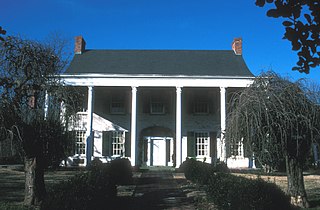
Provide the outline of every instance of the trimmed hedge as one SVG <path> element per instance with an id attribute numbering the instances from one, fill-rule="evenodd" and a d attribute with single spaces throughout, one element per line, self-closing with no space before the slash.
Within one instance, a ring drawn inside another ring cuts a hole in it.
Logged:
<path id="1" fill-rule="evenodd" d="M 114 202 L 117 193 L 116 188 L 116 184 L 128 184 L 132 179 L 132 169 L 129 160 L 125 159 L 113 161 L 111 163 L 105 164 L 98 160 L 94 160 L 89 168 L 89 170 L 73 177 L 66 181 L 56 184 L 53 188 L 49 190 L 48 195 L 42 204 L 41 209 L 48 210 L 68 210 L 72 209 L 79 210 L 100 209 L 103 207 L 112 206 Z"/>
<path id="2" fill-rule="evenodd" d="M 209 164 L 197 161 L 193 159 L 187 159 L 178 170 L 185 173 L 186 178 L 196 183 L 201 184 L 206 186 L 207 195 L 210 201 L 212 201 L 219 209 L 228 210 L 287 210 L 292 209 L 289 198 L 278 186 L 272 183 L 268 183 L 261 179 L 248 179 L 230 174 L 229 171 L 224 163 L 220 163 L 216 166 L 212 166 Z"/>
<path id="3" fill-rule="evenodd" d="M 192 158 L 187 158 L 181 165 L 178 170 L 179 171 L 184 173 L 186 178 L 196 183 L 203 184 L 207 184 L 211 174 L 218 172 L 229 173 L 229 170 L 225 163 L 221 162 L 220 162 L 215 165 L 210 164 L 203 162 L 198 161 Z"/>
<path id="4" fill-rule="evenodd" d="M 237 176 L 230 174 L 217 173 L 210 176 L 208 184 L 207 193 L 209 197 L 219 208 L 227 210 L 283 210 L 292 209 L 289 197 L 276 185 L 272 183 L 269 183 L 261 179 L 249 179 L 242 177 Z"/>

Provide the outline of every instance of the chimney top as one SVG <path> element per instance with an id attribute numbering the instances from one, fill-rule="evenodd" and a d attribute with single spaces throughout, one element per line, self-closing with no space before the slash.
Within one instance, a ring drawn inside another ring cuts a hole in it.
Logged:
<path id="1" fill-rule="evenodd" d="M 81 54 L 85 51 L 85 47 L 86 43 L 82 36 L 76 36 L 75 39 L 75 44 L 74 53 L 77 54 Z"/>
<path id="2" fill-rule="evenodd" d="M 235 53 L 237 55 L 242 55 L 242 38 L 234 38 L 234 39 L 232 43 L 232 49 Z"/>

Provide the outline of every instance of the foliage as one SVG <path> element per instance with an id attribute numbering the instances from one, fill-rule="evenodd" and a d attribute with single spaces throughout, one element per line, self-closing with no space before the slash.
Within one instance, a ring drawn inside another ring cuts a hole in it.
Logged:
<path id="1" fill-rule="evenodd" d="M 66 105 L 66 115 L 71 115 L 74 111 L 73 102 L 77 97 L 75 91 L 70 88 L 63 88 L 62 84 L 57 75 L 62 71 L 66 63 L 54 49 L 47 45 L 36 42 L 15 37 L 8 36 L 4 40 L 0 48 L 0 96 L 1 94 L 0 125 L 1 131 L 0 140 L 14 138 L 18 150 L 22 156 L 31 156 L 46 157 L 47 164 L 55 164 L 64 157 L 64 146 L 67 135 L 67 129 L 62 128 L 66 125 L 61 120 L 61 102 L 64 101 Z M 49 110 L 45 114 L 44 107 L 49 105 Z M 51 95 L 46 99 L 45 94 Z M 48 153 L 54 152 L 53 155 Z"/>
<path id="2" fill-rule="evenodd" d="M 292 209 L 289 201 L 289 197 L 279 188 L 275 184 L 266 182 L 261 179 L 249 179 L 229 174 L 218 173 L 216 174 L 212 174 L 209 179 L 207 193 L 209 197 L 213 202 L 216 205 L 221 209 L 229 210 L 248 210 L 252 209 L 267 210 L 271 209 L 278 210 L 285 210 Z"/>
<path id="3" fill-rule="evenodd" d="M 256 0 L 256 5 L 262 7 L 267 3 L 274 3 L 275 8 L 268 9 L 267 16 L 277 18 L 281 17 L 284 18 L 283 25 L 286 31 L 283 38 L 291 42 L 292 46 L 292 50 L 297 52 L 299 59 L 296 66 L 291 69 L 293 70 L 297 70 L 300 72 L 309 73 L 310 69 L 320 65 L 320 53 L 319 49 L 320 41 L 320 5 L 318 0 Z"/>
<path id="4" fill-rule="evenodd" d="M 278 209 L 284 210 L 291 209 L 289 198 L 282 190 L 272 183 L 268 183 L 260 179 L 254 180 L 248 179 L 230 174 L 228 169 L 224 163 L 219 163 L 215 166 L 192 159 L 188 159 L 180 165 L 179 171 L 184 172 L 187 179 L 199 184 L 206 185 L 207 194 L 210 200 L 221 209 L 229 210 L 244 210 L 257 209 L 261 210 Z"/>
<path id="5" fill-rule="evenodd" d="M 3 37 L 1 35 L 5 35 L 6 33 L 6 31 L 0 26 L 0 41 L 4 41 Z"/>
<path id="6" fill-rule="evenodd" d="M 116 184 L 126 184 L 129 182 L 124 179 L 132 180 L 132 171 L 127 165 L 128 161 L 124 159 L 120 161 L 116 160 L 112 161 L 111 163 L 105 164 L 98 160 L 93 160 L 91 165 L 88 171 L 76 176 L 69 180 L 60 183 L 56 185 L 51 189 L 43 203 L 41 208 L 46 210 L 55 209 L 67 209 L 65 210 L 74 209 L 80 210 L 97 209 L 101 209 L 101 206 L 109 206 L 116 205 L 114 199 L 116 195 Z M 113 169 L 117 169 L 119 174 L 114 173 Z M 128 168 L 122 170 L 122 167 L 128 167 Z"/>
<path id="7" fill-rule="evenodd" d="M 2 202 L 0 202 L 0 210 L 36 210 L 36 208 L 23 206 L 21 205 L 16 204 L 16 205 L 8 203 Z"/>
<path id="8" fill-rule="evenodd" d="M 198 161 L 192 158 L 188 158 L 179 166 L 179 171 L 184 173 L 186 178 L 194 182 L 202 184 L 206 184 L 207 183 L 210 176 L 212 174 L 216 172 L 228 173 L 229 171 L 225 163 L 217 163 L 216 166 L 203 162 Z"/>
<path id="9" fill-rule="evenodd" d="M 132 176 L 133 176 L 131 163 L 128 159 L 124 158 L 121 158 L 111 161 L 110 166 L 110 175 L 115 183 L 118 184 L 124 185 L 125 184 L 131 184 L 133 180 L 132 181 Z"/>
<path id="10" fill-rule="evenodd" d="M 242 139 L 247 148 L 254 152 L 255 158 L 263 164 L 266 164 L 274 167 L 281 161 L 285 160 L 288 179 L 288 192 L 292 197 L 291 201 L 297 205 L 307 207 L 308 205 L 303 178 L 303 170 L 305 162 L 310 153 L 312 143 L 319 138 L 320 119 L 319 112 L 318 98 L 313 96 L 319 96 L 302 81 L 292 82 L 282 78 L 272 72 L 268 72 L 260 77 L 256 78 L 252 85 L 244 90 L 233 98 L 230 105 L 230 111 L 227 120 L 227 127 L 226 138 L 228 142 L 236 142 Z"/>
<path id="11" fill-rule="evenodd" d="M 19 154 L 25 159 L 26 179 L 26 189 L 33 189 L 25 191 L 25 205 L 37 205 L 45 194 L 43 171 L 45 166 L 56 166 L 67 155 L 69 142 L 66 139 L 73 139 L 68 134 L 68 123 L 69 116 L 73 115 L 76 110 L 73 103 L 77 98 L 77 93 L 69 88 L 64 88 L 59 76 L 68 62 L 62 58 L 62 48 L 54 49 L 50 43 L 43 44 L 38 42 L 22 39 L 18 37 L 7 36 L 1 44 L 0 51 L 0 140 L 13 140 Z"/>
<path id="12" fill-rule="evenodd" d="M 297 158 L 302 164 L 309 154 L 312 141 L 314 141 L 319 133 L 319 106 L 307 95 L 313 92 L 303 82 L 299 81 L 294 83 L 280 77 L 274 73 L 269 72 L 255 79 L 253 84 L 234 97 L 230 106 L 230 113 L 227 120 L 227 137 L 228 141 L 236 141 L 242 138 L 244 142 L 255 154 L 256 159 L 260 160 L 264 164 L 275 166 L 281 160 L 288 156 Z"/>

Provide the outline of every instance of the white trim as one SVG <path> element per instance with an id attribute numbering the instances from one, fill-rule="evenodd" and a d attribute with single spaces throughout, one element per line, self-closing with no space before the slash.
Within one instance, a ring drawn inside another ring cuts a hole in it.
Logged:
<path id="1" fill-rule="evenodd" d="M 62 78 L 213 78 L 218 79 L 235 78 L 246 79 L 250 79 L 254 78 L 254 76 L 250 77 L 251 76 L 222 76 L 216 75 L 218 76 L 206 75 L 190 75 L 192 76 L 186 75 L 171 75 L 153 74 L 63 74 L 59 76 Z"/>
<path id="2" fill-rule="evenodd" d="M 87 111 L 88 115 L 87 120 L 86 139 L 86 165 L 90 164 L 92 157 L 93 136 L 92 128 L 93 116 L 93 86 L 88 86 L 88 94 Z"/>
<path id="3" fill-rule="evenodd" d="M 181 91 L 182 93 L 181 87 L 176 87 L 176 167 L 180 167 L 180 166 L 182 162 L 182 151 L 181 140 L 182 142 L 181 135 L 181 98 Z"/>
<path id="4" fill-rule="evenodd" d="M 130 88 L 132 88 L 131 93 L 132 91 L 131 111 L 131 130 L 130 128 L 131 136 L 131 165 L 134 166 L 135 166 L 136 160 L 136 129 L 137 105 L 137 87 L 133 86 Z"/>
<path id="5" fill-rule="evenodd" d="M 253 83 L 254 77 L 250 78 L 224 77 L 173 77 L 175 76 L 167 77 L 105 77 L 91 77 L 77 76 L 69 77 L 63 76 L 62 79 L 64 85 L 81 86 L 98 86 L 128 87 L 132 86 L 139 87 L 143 86 L 146 87 L 205 87 L 247 87 Z"/>
<path id="6" fill-rule="evenodd" d="M 44 119 L 46 120 L 48 116 L 49 102 L 49 95 L 47 89 L 45 92 L 45 103 L 44 107 L 45 105 L 44 110 Z"/>
<path id="7" fill-rule="evenodd" d="M 226 121 L 226 87 L 220 87 L 220 121 L 221 129 L 220 144 L 223 149 L 222 148 L 221 160 L 226 161 L 226 148 L 225 139 Z"/>

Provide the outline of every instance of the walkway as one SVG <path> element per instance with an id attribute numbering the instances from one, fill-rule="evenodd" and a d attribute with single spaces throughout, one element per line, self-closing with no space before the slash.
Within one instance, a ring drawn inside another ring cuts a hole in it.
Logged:
<path id="1" fill-rule="evenodd" d="M 118 192 L 119 204 L 118 209 L 132 209 L 141 210 L 145 209 L 152 210 L 161 209 L 180 210 L 192 210 L 196 209 L 194 202 L 195 195 L 199 196 L 204 196 L 203 192 L 195 191 L 195 188 L 188 184 L 183 174 L 175 173 L 168 171 L 147 171 L 142 173 L 135 173 L 135 185 L 131 186 L 118 186 Z"/>

